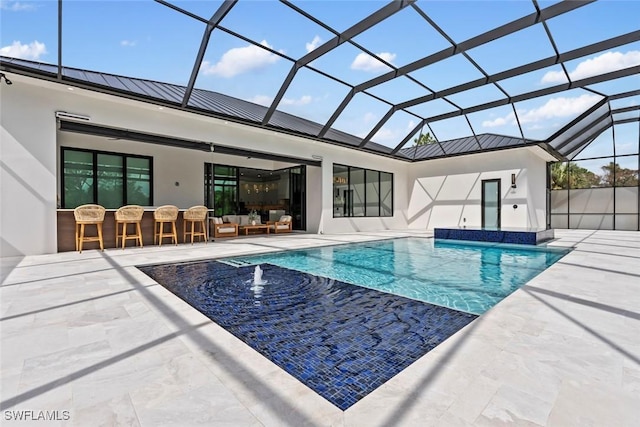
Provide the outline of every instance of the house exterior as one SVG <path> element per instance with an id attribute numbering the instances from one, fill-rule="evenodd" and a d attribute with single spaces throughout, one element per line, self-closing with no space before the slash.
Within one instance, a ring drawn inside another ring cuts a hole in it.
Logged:
<path id="1" fill-rule="evenodd" d="M 152 159 L 152 205 L 173 204 L 182 208 L 205 203 L 204 167 L 206 163 L 259 169 L 267 171 L 304 165 L 306 174 L 304 189 L 304 227 L 300 230 L 309 233 L 334 233 L 394 229 L 429 229 L 458 226 L 482 227 L 482 180 L 498 180 L 500 184 L 500 227 L 543 228 L 547 225 L 546 171 L 548 162 L 556 159 L 537 144 L 421 161 L 409 161 L 322 142 L 316 139 L 249 125 L 107 93 L 97 90 L 20 74 L 9 74 L 13 84 L 0 86 L 2 101 L 1 121 L 2 161 L 0 237 L 2 256 L 16 256 L 58 252 L 57 213 L 61 203 L 63 171 L 62 148 L 147 157 Z M 362 197 L 352 200 L 351 212 L 335 214 L 344 201 L 340 194 L 337 169 L 351 167 L 350 188 L 370 194 L 379 193 L 380 189 L 358 181 L 357 171 L 364 170 L 376 176 L 392 177 L 391 193 L 384 196 L 384 208 L 374 204 L 372 209 L 364 209 Z M 201 145 L 200 150 L 140 141 L 95 134 L 76 130 L 88 125 L 93 130 L 103 128 Z"/>

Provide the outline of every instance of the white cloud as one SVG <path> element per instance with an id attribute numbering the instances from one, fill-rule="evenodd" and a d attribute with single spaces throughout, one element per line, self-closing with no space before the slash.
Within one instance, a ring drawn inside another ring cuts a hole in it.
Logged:
<path id="1" fill-rule="evenodd" d="M 378 143 L 386 143 L 400 140 L 397 136 L 398 133 L 388 128 L 383 127 L 372 137 L 372 141 Z"/>
<path id="2" fill-rule="evenodd" d="M 536 124 L 526 127 L 527 130 L 539 130 L 545 128 L 545 126 L 543 126 L 540 124 Z M 547 127 L 554 128 L 558 128 L 559 126 L 559 124 L 558 123 L 554 123 Z"/>
<path id="3" fill-rule="evenodd" d="M 529 110 L 518 110 L 518 117 L 522 125 L 528 124 L 532 124 L 551 119 L 575 116 L 585 111 L 600 99 L 598 95 L 585 94 L 578 97 L 571 98 L 561 97 L 549 99 L 545 104 L 540 107 Z M 515 116 L 512 111 L 506 115 L 495 119 L 481 122 L 483 127 L 495 127 L 516 124 Z"/>
<path id="4" fill-rule="evenodd" d="M 29 44 L 23 44 L 19 41 L 14 41 L 11 45 L 0 48 L 0 55 L 10 57 L 35 60 L 39 59 L 41 55 L 43 55 L 47 53 L 46 47 L 44 43 L 40 43 L 37 40 Z"/>
<path id="5" fill-rule="evenodd" d="M 388 123 L 376 132 L 372 139 L 375 143 L 387 144 L 391 143 L 395 145 L 408 135 L 406 134 L 415 128 L 416 122 L 412 120 L 407 120 L 406 125 L 396 122 L 395 125 Z M 372 112 L 367 112 L 358 118 L 354 117 L 349 123 L 352 129 L 343 129 L 343 130 L 361 138 L 366 137 L 372 129 L 372 123 L 376 123 L 380 120 L 380 116 Z"/>
<path id="6" fill-rule="evenodd" d="M 400 125 L 396 128 L 392 128 L 388 126 L 384 126 L 372 137 L 372 141 L 386 145 L 390 144 L 394 146 L 398 144 L 403 138 L 407 136 L 407 133 L 415 127 L 415 123 L 410 120 L 405 129 Z"/>
<path id="7" fill-rule="evenodd" d="M 630 51 L 625 53 L 619 52 L 608 52 L 579 63 L 574 70 L 569 72 L 569 76 L 573 81 L 622 69 L 628 68 L 636 65 L 640 65 L 640 51 Z M 564 72 L 560 71 L 550 71 L 545 74 L 542 79 L 542 83 L 563 83 L 567 81 Z"/>
<path id="8" fill-rule="evenodd" d="M 126 40 L 122 40 L 120 43 L 121 46 L 126 47 L 132 47 L 136 46 L 137 42 L 136 41 Z"/>
<path id="9" fill-rule="evenodd" d="M 541 83 L 545 84 L 552 83 L 566 83 L 567 79 L 565 73 L 562 71 L 548 71 L 542 78 Z"/>
<path id="10" fill-rule="evenodd" d="M 370 72 L 376 72 L 389 70 L 390 68 L 382 62 L 376 58 L 363 52 L 357 55 L 351 65 L 351 69 L 356 70 L 360 70 Z M 381 58 L 387 62 L 393 64 L 394 59 L 396 58 L 396 54 L 387 52 L 383 52 L 376 55 Z"/>
<path id="11" fill-rule="evenodd" d="M 313 99 L 310 95 L 304 95 L 297 99 L 285 98 L 282 99 L 281 104 L 284 105 L 299 106 L 306 105 L 311 103 Z M 265 95 L 257 95 L 253 97 L 245 100 L 253 103 L 269 107 L 273 101 L 272 97 Z"/>
<path id="12" fill-rule="evenodd" d="M 322 39 L 318 36 L 316 35 L 311 42 L 306 43 L 305 46 L 307 52 L 310 52 L 317 48 L 322 42 Z"/>
<path id="13" fill-rule="evenodd" d="M 313 98 L 309 95 L 304 95 L 297 99 L 283 98 L 282 100 L 282 104 L 285 105 L 291 105 L 300 106 L 310 104 Z"/>
<path id="14" fill-rule="evenodd" d="M 257 95 L 249 99 L 247 99 L 247 101 L 268 107 L 270 106 L 273 100 L 273 98 L 269 96 L 265 95 Z"/>
<path id="15" fill-rule="evenodd" d="M 363 117 L 363 122 L 365 123 L 369 123 L 377 119 L 377 115 L 371 112 L 367 112 Z"/>
<path id="16" fill-rule="evenodd" d="M 514 113 L 510 113 L 505 116 L 496 118 L 497 119 L 483 121 L 482 124 L 483 127 L 489 127 L 487 128 L 503 126 L 509 124 L 515 124 L 515 117 Z"/>
<path id="17" fill-rule="evenodd" d="M 16 12 L 23 11 L 36 10 L 36 5 L 29 3 L 23 3 L 15 1 L 0 1 L 0 9 L 5 10 Z"/>
<path id="18" fill-rule="evenodd" d="M 523 114 L 519 111 L 519 118 L 522 124 L 539 122 L 539 121 L 553 118 L 573 116 L 582 113 L 598 101 L 600 97 L 596 95 L 589 94 L 585 94 L 578 97 L 572 98 L 561 97 L 549 99 L 543 106 L 527 111 Z"/>
<path id="19" fill-rule="evenodd" d="M 224 53 L 219 61 L 215 65 L 208 61 L 204 61 L 201 66 L 202 72 L 206 75 L 216 75 L 226 78 L 230 78 L 243 73 L 254 70 L 262 69 L 278 61 L 278 56 L 266 50 L 254 45 L 251 45 L 239 48 L 233 48 Z M 273 49 L 264 39 L 260 45 Z"/>

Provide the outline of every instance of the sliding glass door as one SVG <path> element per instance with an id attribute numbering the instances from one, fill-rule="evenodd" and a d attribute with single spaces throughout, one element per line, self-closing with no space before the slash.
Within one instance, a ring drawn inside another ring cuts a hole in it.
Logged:
<path id="1" fill-rule="evenodd" d="M 276 170 L 269 170 L 223 165 L 214 165 L 207 163 L 205 167 L 205 203 L 210 209 L 214 209 L 215 216 L 234 215 L 245 215 L 254 211 L 260 216 L 262 221 L 274 221 L 285 215 L 292 215 L 292 229 L 297 230 L 306 230 L 306 169 L 304 165 Z"/>

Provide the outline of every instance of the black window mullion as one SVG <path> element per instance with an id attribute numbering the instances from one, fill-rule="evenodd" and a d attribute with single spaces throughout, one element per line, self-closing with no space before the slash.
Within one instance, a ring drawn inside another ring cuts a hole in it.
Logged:
<path id="1" fill-rule="evenodd" d="M 123 187 L 123 202 L 126 206 L 127 205 L 129 204 L 128 199 L 128 190 L 127 192 L 128 184 L 128 171 L 127 162 L 128 156 L 122 155 L 123 173 L 122 181 Z"/>
<path id="2" fill-rule="evenodd" d="M 61 192 L 60 201 L 60 208 L 64 208 L 66 207 L 66 203 L 65 178 L 65 165 L 66 149 L 62 148 L 61 163 L 60 167 L 61 175 L 61 181 L 60 194 Z"/>
<path id="3" fill-rule="evenodd" d="M 378 172 L 378 216 L 381 217 L 382 215 L 381 207 L 382 203 L 381 178 L 381 174 L 382 173 Z"/>
<path id="4" fill-rule="evenodd" d="M 93 168 L 93 172 L 92 170 L 94 183 L 93 190 L 93 202 L 94 204 L 98 204 L 98 189 L 99 185 L 98 174 L 98 153 L 99 152 L 95 151 L 92 153 Z"/>
<path id="5" fill-rule="evenodd" d="M 364 186 L 363 184 L 364 190 L 364 216 L 367 217 L 367 190 L 368 178 L 367 178 L 369 171 L 368 169 L 364 169 Z"/>
<path id="6" fill-rule="evenodd" d="M 58 207 L 62 208 L 66 207 L 65 174 L 65 167 L 66 149 L 63 148 L 62 151 L 60 168 L 62 177 L 61 178 L 61 183 L 60 194 L 61 192 L 60 201 L 60 206 Z"/>
<path id="7" fill-rule="evenodd" d="M 347 188 L 346 199 L 347 205 L 346 203 L 348 214 L 345 216 L 349 217 L 352 217 L 353 213 L 353 200 L 351 186 L 351 168 L 349 165 L 347 168 Z"/>
<path id="8" fill-rule="evenodd" d="M 209 202 L 209 183 L 208 164 L 206 161 L 204 164 L 203 174 L 204 178 L 204 196 L 203 194 L 204 204 L 208 207 L 210 207 Z"/>
<path id="9" fill-rule="evenodd" d="M 153 180 L 154 174 L 154 166 L 153 157 L 148 157 L 149 165 L 149 202 L 150 206 L 154 206 L 154 178 Z"/>
<path id="10" fill-rule="evenodd" d="M 395 179 L 393 174 L 391 174 L 391 216 L 393 216 L 394 210 L 394 179 Z"/>
<path id="11" fill-rule="evenodd" d="M 238 215 L 240 212 L 239 208 L 240 200 L 240 167 L 235 167 L 236 174 L 235 193 L 235 211 Z"/>

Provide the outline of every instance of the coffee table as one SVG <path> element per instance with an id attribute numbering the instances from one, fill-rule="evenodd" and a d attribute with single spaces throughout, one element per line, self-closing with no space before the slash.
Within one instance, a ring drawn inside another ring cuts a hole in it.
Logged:
<path id="1" fill-rule="evenodd" d="M 267 235 L 268 233 L 269 235 L 269 226 L 264 224 L 259 224 L 261 225 L 244 225 L 239 227 L 242 232 L 244 230 L 244 235 L 249 235 L 249 231 L 252 230 L 256 230 L 260 231 L 261 230 L 265 230 Z"/>

